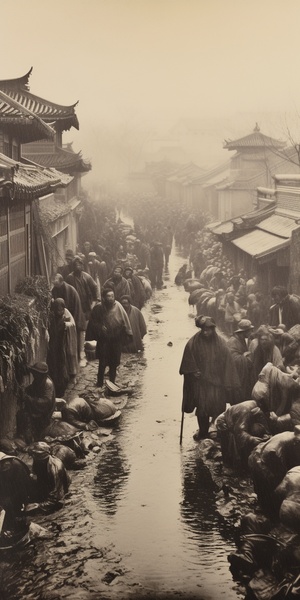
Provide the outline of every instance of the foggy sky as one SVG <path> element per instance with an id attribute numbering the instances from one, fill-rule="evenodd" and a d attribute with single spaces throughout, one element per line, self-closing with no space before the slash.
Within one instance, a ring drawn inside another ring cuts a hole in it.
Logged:
<path id="1" fill-rule="evenodd" d="M 73 130 L 65 136 L 65 141 L 74 140 L 74 148 L 97 163 L 97 132 L 113 123 L 137 123 L 145 128 L 160 127 L 180 117 L 210 117 L 221 118 L 237 113 L 270 114 L 272 128 L 276 120 L 271 116 L 279 112 L 291 119 L 300 109 L 299 44 L 300 0 L 144 0 L 13 0 L 1 0 L 2 27 L 1 36 L 2 44 L 0 79 L 19 77 L 33 67 L 30 83 L 31 92 L 66 106 L 80 100 L 76 110 L 80 124 L 80 132 Z M 247 133 L 246 127 L 239 135 Z"/>

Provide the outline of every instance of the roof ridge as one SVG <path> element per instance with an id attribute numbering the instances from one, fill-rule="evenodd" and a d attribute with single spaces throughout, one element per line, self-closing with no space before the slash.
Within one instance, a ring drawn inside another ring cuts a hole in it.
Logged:
<path id="1" fill-rule="evenodd" d="M 0 99 L 1 99 L 9 105 L 10 105 L 22 112 L 26 115 L 37 121 L 44 129 L 45 130 L 52 136 L 50 137 L 54 137 L 55 133 L 54 129 L 44 121 L 37 115 L 36 115 L 31 111 L 1 90 L 0 91 Z"/>

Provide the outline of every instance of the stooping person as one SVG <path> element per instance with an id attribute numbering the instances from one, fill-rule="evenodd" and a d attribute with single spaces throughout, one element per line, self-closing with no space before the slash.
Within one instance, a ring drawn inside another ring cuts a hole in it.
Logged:
<path id="1" fill-rule="evenodd" d="M 270 414 L 270 417 L 273 423 L 273 432 L 278 432 L 292 429 L 291 410 L 295 401 L 294 414 L 296 418 L 297 411 L 296 401 L 300 394 L 300 386 L 298 380 L 291 375 L 283 372 L 271 363 L 267 363 L 259 374 L 258 379 L 253 388 L 252 393 L 252 398 L 257 402 L 264 402 Z"/>
<path id="2" fill-rule="evenodd" d="M 226 343 L 216 332 L 216 324 L 212 317 L 200 316 L 195 319 L 196 326 L 201 330 L 188 341 L 185 347 L 179 373 L 184 376 L 182 412 L 192 412 L 195 408 L 199 427 L 198 431 L 194 436 L 195 441 L 208 437 L 210 418 L 214 419 L 225 410 L 226 402 L 234 404 L 240 400 L 240 381 L 231 355 Z"/>
<path id="3" fill-rule="evenodd" d="M 270 424 L 269 414 L 262 402 L 260 406 L 253 400 L 247 400 L 229 407 L 216 419 L 216 426 L 218 438 L 220 439 L 223 463 L 238 468 L 247 469 L 249 456 L 252 451 L 257 445 L 270 438 L 272 434 Z"/>
<path id="4" fill-rule="evenodd" d="M 44 430 L 49 425 L 55 406 L 55 389 L 53 381 L 49 376 L 48 365 L 44 362 L 38 362 L 28 368 L 33 377 L 33 381 L 30 385 L 26 387 L 23 396 L 23 404 L 17 416 L 17 420 L 19 433 L 24 438 L 25 442 L 29 444 L 42 438 Z"/>
<path id="5" fill-rule="evenodd" d="M 69 488 L 70 480 L 66 470 L 61 460 L 57 456 L 52 456 L 50 446 L 46 443 L 41 441 L 34 444 L 29 448 L 29 453 L 33 459 L 32 470 L 35 477 L 35 485 L 32 499 L 36 504 L 32 505 L 34 509 L 38 509 L 44 512 L 49 513 L 62 507 L 64 498 Z M 27 511 L 30 511 L 30 504 Z"/>
<path id="6" fill-rule="evenodd" d="M 62 410 L 62 419 L 75 427 L 80 430 L 87 431 L 92 430 L 97 428 L 97 425 L 94 421 L 94 417 L 93 412 L 91 407 L 85 399 L 78 397 L 76 397 L 69 400 L 63 405 Z"/>
<path id="7" fill-rule="evenodd" d="M 274 490 L 281 482 L 289 470 L 294 467 L 300 465 L 300 426 L 296 426 L 293 431 L 286 431 L 275 435 L 265 442 L 257 446 L 250 455 L 248 460 L 248 464 L 254 487 L 259 502 L 264 511 L 272 517 L 278 516 L 279 505 L 278 500 L 274 494 Z"/>
<path id="8" fill-rule="evenodd" d="M 99 399 L 89 398 L 85 399 L 80 397 L 76 397 L 67 401 L 62 410 L 62 417 L 66 422 L 71 424 L 79 430 L 86 431 L 94 431 L 99 425 L 103 425 L 107 419 L 110 420 L 110 418 L 120 412 L 112 401 L 106 398 L 97 398 Z"/>

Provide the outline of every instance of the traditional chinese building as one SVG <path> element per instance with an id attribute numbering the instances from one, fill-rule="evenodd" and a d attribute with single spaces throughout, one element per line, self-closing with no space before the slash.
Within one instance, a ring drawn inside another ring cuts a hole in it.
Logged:
<path id="1" fill-rule="evenodd" d="M 28 111 L 35 117 L 38 122 L 44 123 L 45 127 L 51 128 L 53 135 L 48 137 L 42 133 L 33 139 L 24 139 L 18 157 L 12 140 L 5 140 L 12 150 L 9 156 L 22 159 L 29 164 L 39 165 L 46 169 L 54 169 L 64 174 L 63 186 L 36 201 L 34 215 L 35 228 L 38 233 L 36 241 L 35 263 L 34 268 L 36 273 L 40 273 L 46 275 L 48 279 L 55 272 L 58 265 L 64 263 L 65 251 L 68 247 L 76 251 L 78 240 L 78 224 L 80 213 L 81 177 L 91 169 L 90 163 L 84 161 L 80 153 L 75 153 L 70 146 L 64 147 L 62 139 L 64 131 L 68 131 L 73 127 L 78 130 L 79 126 L 78 120 L 75 110 L 77 103 L 69 106 L 60 105 L 44 99 L 31 93 L 29 87 L 29 79 L 32 69 L 21 78 L 0 81 L 0 88 L 12 102 L 16 102 L 24 111 Z"/>
<path id="2" fill-rule="evenodd" d="M 33 200 L 47 195 L 63 184 L 61 180 L 61 176 L 57 171 L 23 163 L 21 157 L 21 145 L 28 142 L 32 142 L 41 138 L 52 140 L 55 134 L 51 126 L 45 123 L 37 116 L 0 90 L 0 296 L 13 292 L 18 281 L 28 275 L 32 274 L 32 265 L 33 215 L 32 204 Z"/>
<path id="3" fill-rule="evenodd" d="M 209 227 L 223 244 L 224 252 L 232 261 L 237 272 L 243 267 L 249 276 L 257 274 L 259 287 L 265 294 L 269 294 L 274 285 L 285 285 L 290 292 L 300 294 L 300 174 L 278 174 L 273 177 L 275 188 L 258 187 L 257 192 L 257 206 L 255 210 Z"/>

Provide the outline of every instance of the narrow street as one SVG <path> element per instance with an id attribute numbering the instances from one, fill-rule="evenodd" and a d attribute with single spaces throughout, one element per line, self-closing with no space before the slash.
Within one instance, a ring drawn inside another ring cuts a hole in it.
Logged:
<path id="1" fill-rule="evenodd" d="M 224 598 L 231 600 L 243 597 L 230 573 L 226 555 L 235 548 L 233 535 L 223 532 L 216 513 L 214 495 L 216 491 L 208 470 L 202 463 L 192 436 L 196 428 L 195 416 L 185 415 L 183 446 L 179 446 L 182 380 L 178 373 L 182 352 L 186 342 L 196 331 L 185 291 L 174 284 L 174 276 L 184 260 L 173 253 L 170 262 L 170 274 L 165 274 L 165 289 L 156 291 L 143 312 L 148 326 L 144 356 L 123 355 L 118 381 L 134 386 L 134 394 L 129 399 L 118 426 L 106 439 L 98 454 L 90 452 L 85 469 L 71 473 L 72 479 L 71 493 L 63 510 L 49 517 L 35 517 L 35 521 L 47 529 L 47 538 L 35 540 L 32 545 L 18 554 L 2 559 L 1 587 L 7 591 L 1 600 L 58 600 L 62 599 L 83 600 L 142 598 L 178 598 L 210 600 Z M 96 366 L 94 361 L 82 369 L 78 384 L 70 393 L 79 395 L 89 386 L 94 387 Z"/>

